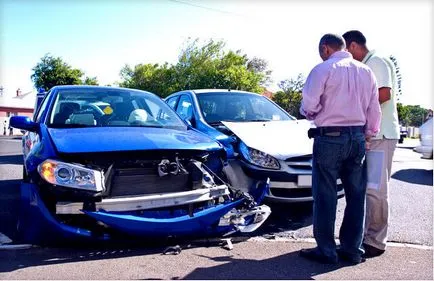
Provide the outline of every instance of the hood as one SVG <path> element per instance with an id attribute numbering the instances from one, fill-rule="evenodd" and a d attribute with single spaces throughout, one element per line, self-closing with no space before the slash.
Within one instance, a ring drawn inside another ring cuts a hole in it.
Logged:
<path id="1" fill-rule="evenodd" d="M 193 130 L 180 131 L 171 129 L 155 128 L 133 127 L 92 127 L 90 128 L 77 128 L 65 129 L 49 128 L 48 131 L 58 151 L 62 153 L 74 153 L 97 152 L 145 150 L 196 150 L 213 151 L 221 149 L 220 145 L 205 135 Z"/>
<path id="2" fill-rule="evenodd" d="M 310 121 L 304 120 L 292 120 L 288 121 L 251 122 L 221 122 L 229 129 L 249 147 L 262 151 L 278 159 L 283 160 L 288 158 L 311 154 L 313 149 L 313 139 L 308 139 L 307 131 L 314 126 Z"/>

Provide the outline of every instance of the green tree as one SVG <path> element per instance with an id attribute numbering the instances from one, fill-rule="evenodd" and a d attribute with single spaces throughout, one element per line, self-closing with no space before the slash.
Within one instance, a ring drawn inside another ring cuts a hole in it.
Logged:
<path id="1" fill-rule="evenodd" d="M 90 77 L 86 76 L 83 82 L 83 85 L 99 85 L 97 78 L 98 77 Z"/>
<path id="2" fill-rule="evenodd" d="M 428 114 L 429 110 L 422 108 L 418 105 L 407 105 L 406 107 L 408 110 L 409 111 L 408 116 L 408 121 L 409 119 L 408 125 L 411 126 L 419 127 L 420 126 L 424 123 Z"/>
<path id="3" fill-rule="evenodd" d="M 273 95 L 273 100 L 289 113 L 293 116 L 299 119 L 303 119 L 306 118 L 299 113 L 299 109 L 301 105 L 302 97 L 302 91 L 304 84 L 305 79 L 301 73 L 294 79 L 292 78 L 284 80 L 278 83 L 278 87 L 282 90 Z"/>
<path id="4" fill-rule="evenodd" d="M 140 89 L 148 91 L 164 97 L 177 90 L 178 89 L 177 85 L 178 85 L 176 77 L 174 68 L 166 63 L 162 65 L 156 64 L 138 64 L 133 69 L 130 65 L 126 65 L 121 69 L 120 75 L 123 80 L 119 85 L 122 87 Z"/>
<path id="5" fill-rule="evenodd" d="M 33 71 L 31 78 L 36 89 L 43 88 L 46 90 L 48 90 L 54 86 L 59 85 L 73 85 L 82 84 L 81 78 L 84 74 L 81 70 L 72 68 L 71 66 L 66 63 L 59 57 L 54 57 L 48 54 L 47 54 L 42 57 L 40 62 L 32 69 Z"/>
<path id="6" fill-rule="evenodd" d="M 410 111 L 408 107 L 399 103 L 397 103 L 397 109 L 399 122 L 404 126 L 409 126 L 410 122 Z"/>
<path id="7" fill-rule="evenodd" d="M 262 60 L 258 59 L 249 60 L 247 56 L 239 51 L 224 51 L 225 45 L 223 41 L 218 41 L 210 40 L 203 45 L 200 45 L 198 39 L 187 43 L 180 53 L 176 64 L 170 65 L 167 63 L 161 64 L 139 64 L 134 67 L 127 65 L 122 68 L 120 75 L 123 81 L 119 84 L 124 87 L 136 88 L 150 91 L 163 97 L 177 91 L 187 89 L 214 88 L 235 89 L 261 93 L 264 88 L 260 85 L 265 82 L 267 78 L 266 62 Z"/>

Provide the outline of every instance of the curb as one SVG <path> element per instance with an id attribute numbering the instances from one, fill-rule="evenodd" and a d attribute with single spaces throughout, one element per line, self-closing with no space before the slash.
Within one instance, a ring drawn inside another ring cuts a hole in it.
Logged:
<path id="1" fill-rule="evenodd" d="M 314 238 L 300 238 L 302 239 L 286 238 L 276 237 L 272 239 L 269 239 L 261 237 L 253 237 L 248 239 L 247 240 L 247 241 L 258 242 L 286 242 L 305 243 L 309 243 L 316 244 L 316 242 Z M 388 247 L 407 248 L 411 248 L 425 250 L 433 250 L 433 246 L 422 245 L 407 243 L 392 242 L 388 242 L 387 245 Z M 336 243 L 339 244 L 339 240 L 336 240 Z"/>

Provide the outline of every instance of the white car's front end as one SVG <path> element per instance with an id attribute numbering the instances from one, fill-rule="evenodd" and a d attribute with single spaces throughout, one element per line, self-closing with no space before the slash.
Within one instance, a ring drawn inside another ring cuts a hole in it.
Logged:
<path id="1" fill-rule="evenodd" d="M 240 139 L 238 150 L 243 168 L 244 173 L 250 178 L 261 180 L 266 178 L 270 178 L 270 192 L 266 197 L 268 200 L 282 202 L 308 202 L 313 200 L 312 195 L 312 158 L 313 140 L 308 138 L 307 133 L 308 129 L 312 127 L 312 123 L 306 120 L 291 120 L 289 121 L 247 122 L 223 122 L 224 125 Z M 344 194 L 341 189 L 338 194 Z M 340 180 L 336 184 L 341 184 Z"/>

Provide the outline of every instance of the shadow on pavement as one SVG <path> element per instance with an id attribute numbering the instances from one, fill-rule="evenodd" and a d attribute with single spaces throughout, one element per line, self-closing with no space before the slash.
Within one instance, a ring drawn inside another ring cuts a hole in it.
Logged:
<path id="1" fill-rule="evenodd" d="M 180 279 L 199 279 L 203 280 L 230 279 L 238 280 L 253 279 L 259 279 L 263 280 L 272 279 L 313 279 L 314 276 L 337 270 L 340 268 L 350 265 L 342 262 L 336 265 L 325 265 L 309 261 L 299 256 L 299 252 L 295 251 L 283 255 L 263 260 L 255 260 L 232 256 L 210 257 L 202 255 L 196 255 L 223 264 L 214 267 L 198 268 Z M 26 250 L 14 251 L 0 251 L 0 272 L 11 272 L 21 269 L 31 267 L 73 263 L 77 262 L 124 258 L 149 255 L 162 254 L 167 245 L 153 243 L 153 245 L 137 246 L 128 247 L 121 244 L 117 245 L 112 245 L 108 247 L 73 248 L 70 244 L 68 248 L 34 248 Z M 220 246 L 213 240 L 209 240 L 214 242 L 194 242 L 184 245 L 182 249 L 204 247 L 213 247 Z"/>
<path id="2" fill-rule="evenodd" d="M 392 177 L 393 178 L 397 180 L 403 181 L 415 184 L 433 186 L 433 170 L 417 169 L 404 169 L 406 170 L 401 170 L 393 174 Z"/>
<path id="3" fill-rule="evenodd" d="M 18 216 L 19 208 L 20 192 L 20 188 L 21 180 L 4 180 L 0 182 L 0 232 L 5 234 L 13 240 L 16 235 L 16 225 Z"/>
<path id="4" fill-rule="evenodd" d="M 35 247 L 24 250 L 12 250 L 0 251 L 0 272 L 11 272 L 20 269 L 30 267 L 72 263 L 77 262 L 112 259 L 159 254 L 164 255 L 164 252 L 170 247 L 179 246 L 181 250 L 185 249 L 203 247 L 219 247 L 223 244 L 221 240 L 217 238 L 194 239 L 166 238 L 167 239 L 148 240 L 144 242 L 133 240 L 126 242 L 113 241 L 102 243 L 70 243 L 65 241 L 64 245 L 60 245 L 57 247 Z M 244 242 L 248 238 L 234 238 L 233 244 Z M 168 251 L 167 255 L 175 254 L 171 251 Z"/>
<path id="5" fill-rule="evenodd" d="M 3 164 L 24 165 L 23 164 L 23 155 L 21 154 L 17 155 L 6 155 L 0 156 L 0 165 Z"/>
<path id="6" fill-rule="evenodd" d="M 226 279 L 239 280 L 254 279 L 258 280 L 283 279 L 288 280 L 292 279 L 301 280 L 309 280 L 318 275 L 337 270 L 349 264 L 341 263 L 334 265 L 321 264 L 307 260 L 299 256 L 299 252 L 295 251 L 287 254 L 263 260 L 250 260 L 242 257 L 238 258 L 232 256 L 212 257 L 200 256 L 217 262 L 221 262 L 225 264 L 212 267 L 202 268 L 197 268 L 189 274 L 183 277 L 183 279 L 208 280 Z"/>
<path id="7" fill-rule="evenodd" d="M 262 235 L 269 236 L 282 232 L 287 232 L 288 236 L 292 235 L 291 231 L 294 231 L 312 224 L 312 202 L 304 203 L 277 203 L 263 202 L 271 208 L 272 212 L 270 216 L 258 230 L 254 232 L 254 236 Z"/>

